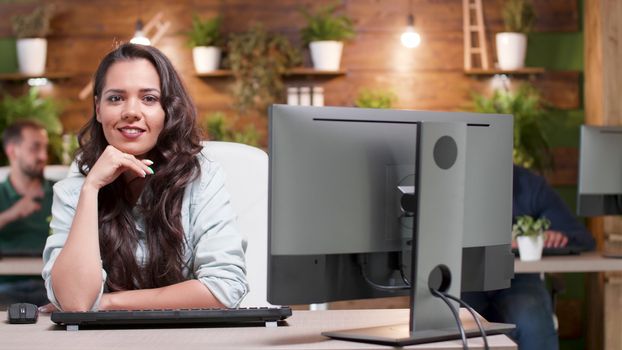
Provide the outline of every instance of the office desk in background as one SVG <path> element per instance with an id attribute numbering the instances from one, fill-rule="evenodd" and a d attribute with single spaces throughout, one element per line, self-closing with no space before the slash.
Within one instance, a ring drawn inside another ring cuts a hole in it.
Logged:
<path id="1" fill-rule="evenodd" d="M 587 334 L 588 344 L 601 344 L 599 339 L 602 339 L 602 346 L 606 349 L 622 349 L 622 334 L 620 330 L 622 323 L 622 318 L 619 312 L 622 307 L 622 279 L 615 277 L 609 277 L 604 279 L 604 295 L 592 286 L 599 285 L 598 272 L 611 272 L 622 271 L 622 258 L 607 258 L 596 252 L 587 252 L 579 255 L 559 256 L 548 256 L 539 261 L 529 262 L 515 261 L 515 273 L 572 273 L 579 272 L 588 273 L 588 305 L 589 313 L 587 327 Z"/>
<path id="2" fill-rule="evenodd" d="M 396 324 L 408 321 L 408 310 L 404 309 L 382 310 L 340 310 L 318 311 L 296 311 L 287 321 L 290 326 L 269 328 L 262 327 L 198 328 L 105 329 L 91 330 L 67 331 L 51 322 L 48 315 L 41 315 L 36 325 L 13 325 L 4 322 L 0 324 L 0 348 L 16 350 L 80 349 L 133 349 L 137 350 L 146 349 L 152 350 L 165 349 L 248 349 L 394 349 L 393 347 L 336 340 L 332 340 L 321 335 L 322 331 Z M 461 349 L 463 344 L 458 340 L 406 347 L 403 349 Z M 488 338 L 492 349 L 516 349 L 516 345 L 506 335 L 495 335 Z M 481 337 L 468 340 L 471 349 L 483 349 Z M 0 312 L 0 319 L 6 320 L 6 312 Z"/>
<path id="3" fill-rule="evenodd" d="M 525 262 L 521 261 L 517 258 L 515 261 L 515 273 L 560 272 L 591 272 L 622 271 L 622 259 L 616 258 L 609 258 L 603 257 L 599 252 L 587 252 L 579 255 L 557 256 L 548 256 L 539 261 L 531 262 Z M 40 275 L 43 265 L 42 259 L 33 257 L 17 258 L 0 258 L 0 275 Z"/>
<path id="4" fill-rule="evenodd" d="M 34 257 L 5 257 L 0 259 L 0 275 L 33 275 L 40 275 L 43 267 L 43 262 L 42 258 Z"/>
<path id="5" fill-rule="evenodd" d="M 595 272 L 618 271 L 622 271 L 622 259 L 618 258 L 610 258 L 604 257 L 598 252 L 587 252 L 577 255 L 555 256 L 548 256 L 538 261 L 524 262 L 517 258 L 515 261 L 515 273 L 524 273 L 557 272 L 561 273 L 578 272 Z"/>

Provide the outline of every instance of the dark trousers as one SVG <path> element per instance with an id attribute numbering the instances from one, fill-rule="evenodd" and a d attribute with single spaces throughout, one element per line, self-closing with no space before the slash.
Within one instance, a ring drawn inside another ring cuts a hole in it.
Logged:
<path id="1" fill-rule="evenodd" d="M 48 303 L 47 293 L 45 288 L 44 281 L 40 279 L 30 279 L 24 280 L 0 283 L 0 307 L 4 308 L 13 303 L 25 302 L 34 304 L 40 306 Z"/>
<path id="2" fill-rule="evenodd" d="M 552 304 L 550 295 L 543 282 L 538 274 L 517 274 L 512 281 L 510 288 L 502 290 L 487 292 L 470 292 L 462 294 L 462 299 L 472 306 L 476 311 L 489 321 L 515 324 L 517 328 L 508 335 L 517 342 L 519 349 L 532 350 L 555 350 L 559 348 L 557 333 L 554 328 Z"/>

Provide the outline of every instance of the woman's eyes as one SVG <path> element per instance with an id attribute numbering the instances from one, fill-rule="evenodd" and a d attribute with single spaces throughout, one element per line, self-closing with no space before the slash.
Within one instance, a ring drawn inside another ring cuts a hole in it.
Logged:
<path id="1" fill-rule="evenodd" d="M 107 100 L 110 102 L 117 102 L 121 101 L 121 96 L 117 95 L 112 95 L 108 96 Z"/>
<path id="2" fill-rule="evenodd" d="M 155 103 L 159 101 L 158 97 L 153 95 L 145 95 L 143 98 L 144 101 L 148 103 Z"/>
<path id="3" fill-rule="evenodd" d="M 146 95 L 142 97 L 143 101 L 148 104 L 153 104 L 159 101 L 159 97 L 154 95 Z M 111 95 L 107 97 L 107 100 L 112 103 L 116 103 L 122 101 L 123 97 L 119 95 Z"/>

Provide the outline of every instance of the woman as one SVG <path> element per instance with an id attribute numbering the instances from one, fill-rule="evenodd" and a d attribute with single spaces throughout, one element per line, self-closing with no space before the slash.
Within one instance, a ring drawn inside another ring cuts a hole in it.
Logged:
<path id="1" fill-rule="evenodd" d="M 222 171 L 202 150 L 196 122 L 196 110 L 172 64 L 159 50 L 147 46 L 125 44 L 108 54 L 99 65 L 94 82 L 94 114 L 79 135 L 80 147 L 76 157 L 81 175 L 63 180 L 54 187 L 51 228 L 53 234 L 48 238 L 43 256 L 45 264 L 42 275 L 45 281 L 49 299 L 57 308 L 68 311 L 128 309 L 215 307 L 235 307 L 246 294 L 248 287 L 245 275 L 244 251 L 246 243 L 233 226 L 235 218 L 225 189 Z"/>

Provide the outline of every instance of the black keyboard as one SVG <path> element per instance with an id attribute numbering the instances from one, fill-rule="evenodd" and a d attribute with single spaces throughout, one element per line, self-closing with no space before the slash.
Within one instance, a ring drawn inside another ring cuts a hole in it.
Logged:
<path id="1" fill-rule="evenodd" d="M 206 326 L 215 325 L 262 325 L 266 322 L 277 322 L 283 320 L 292 315 L 292 311 L 289 306 L 281 307 L 231 308 L 196 309 L 169 309 L 147 310 L 122 310 L 75 312 L 53 312 L 50 319 L 59 325 L 70 326 L 122 326 L 126 325 L 137 326 L 153 326 L 200 325 Z"/>
<path id="2" fill-rule="evenodd" d="M 577 255 L 584 251 L 583 247 L 569 246 L 563 247 L 545 247 L 542 252 L 542 256 L 549 256 L 570 255 Z M 512 251 L 516 257 L 519 257 L 519 253 L 518 248 L 513 248 Z"/>

